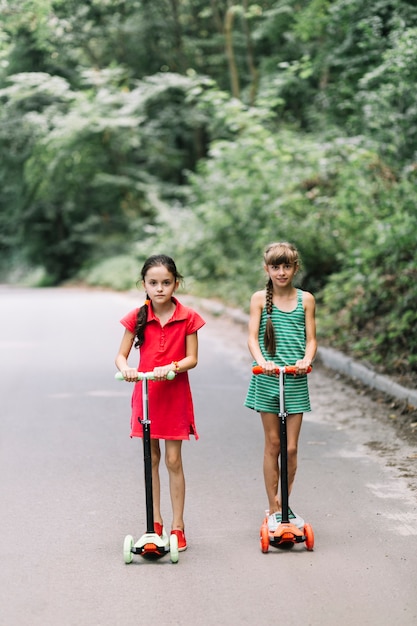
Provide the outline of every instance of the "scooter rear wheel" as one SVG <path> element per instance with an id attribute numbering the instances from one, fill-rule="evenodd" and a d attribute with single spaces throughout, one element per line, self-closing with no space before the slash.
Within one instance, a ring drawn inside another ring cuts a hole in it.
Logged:
<path id="1" fill-rule="evenodd" d="M 304 534 L 306 538 L 306 549 L 312 551 L 314 547 L 314 535 L 313 530 L 310 524 L 306 523 L 304 527 Z"/>
<path id="2" fill-rule="evenodd" d="M 260 544 L 261 550 L 263 553 L 267 553 L 269 549 L 270 540 L 269 537 L 269 532 L 267 524 L 263 524 L 260 531 Z"/>

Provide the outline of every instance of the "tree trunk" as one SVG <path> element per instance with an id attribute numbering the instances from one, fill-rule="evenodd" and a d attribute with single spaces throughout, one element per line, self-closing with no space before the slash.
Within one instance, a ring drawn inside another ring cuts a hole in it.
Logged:
<path id="1" fill-rule="evenodd" d="M 229 69 L 232 95 L 237 98 L 240 98 L 240 90 L 238 72 L 235 59 L 233 47 L 233 23 L 236 10 L 234 6 L 228 7 L 225 17 L 225 48 Z"/>

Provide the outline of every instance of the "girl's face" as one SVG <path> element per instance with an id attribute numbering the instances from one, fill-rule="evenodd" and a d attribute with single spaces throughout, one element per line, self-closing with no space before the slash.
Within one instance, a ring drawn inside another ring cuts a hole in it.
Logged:
<path id="1" fill-rule="evenodd" d="M 265 270 L 268 275 L 272 281 L 273 285 L 277 287 L 282 288 L 291 285 L 294 277 L 298 270 L 298 264 L 292 263 L 287 263 L 283 262 L 276 265 L 273 264 L 269 265 L 265 265 Z"/>
<path id="2" fill-rule="evenodd" d="M 143 282 L 143 287 L 154 305 L 161 305 L 170 302 L 173 294 L 178 287 L 179 283 L 171 272 L 163 265 L 158 265 L 148 269 Z"/>

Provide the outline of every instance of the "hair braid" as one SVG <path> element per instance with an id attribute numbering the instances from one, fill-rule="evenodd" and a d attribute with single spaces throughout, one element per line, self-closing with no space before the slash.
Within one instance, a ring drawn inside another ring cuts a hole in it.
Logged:
<path id="1" fill-rule="evenodd" d="M 272 321 L 271 317 L 272 313 L 272 303 L 273 293 L 272 282 L 269 278 L 266 288 L 266 308 L 267 318 L 264 336 L 264 342 L 266 349 L 270 356 L 274 357 L 276 352 L 276 339 L 275 330 Z"/>
<path id="2" fill-rule="evenodd" d="M 138 348 L 143 345 L 144 341 L 144 332 L 147 321 L 147 317 L 149 302 L 148 296 L 146 294 L 146 299 L 144 304 L 139 309 L 137 315 L 136 324 L 134 333 L 135 333 L 136 340 L 134 344 L 134 348 Z"/>

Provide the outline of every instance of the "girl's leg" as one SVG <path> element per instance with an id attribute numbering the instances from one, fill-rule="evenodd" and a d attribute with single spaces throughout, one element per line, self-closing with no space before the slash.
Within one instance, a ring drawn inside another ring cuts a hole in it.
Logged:
<path id="1" fill-rule="evenodd" d="M 291 493 L 296 473 L 297 467 L 298 442 L 302 423 L 303 413 L 292 414 L 287 417 L 287 444 L 288 466 L 288 492 Z"/>
<path id="2" fill-rule="evenodd" d="M 159 440 L 157 439 L 151 439 L 152 472 L 152 482 L 153 504 L 154 522 L 159 522 L 162 526 L 162 518 L 160 508 L 160 484 L 159 467 L 161 455 Z"/>
<path id="3" fill-rule="evenodd" d="M 270 513 L 281 511 L 280 495 L 278 494 L 279 476 L 280 478 L 279 465 L 280 446 L 279 425 L 279 420 L 277 414 L 267 413 L 261 413 L 265 436 L 264 465 L 264 479 Z M 298 441 L 302 423 L 303 413 L 289 415 L 287 419 L 287 446 L 288 492 L 291 493 L 297 468 Z"/>
<path id="4" fill-rule="evenodd" d="M 181 452 L 182 448 L 182 440 L 166 440 L 165 445 L 165 460 L 169 475 L 169 484 L 173 515 L 172 530 L 179 529 L 184 531 L 184 521 L 183 517 L 185 500 L 185 480 L 183 468 Z"/>
<path id="5" fill-rule="evenodd" d="M 280 507 L 277 496 L 278 492 L 279 476 L 279 465 L 278 461 L 280 452 L 279 423 L 277 414 L 260 412 L 263 425 L 265 438 L 263 468 L 265 486 L 270 514 L 280 511 Z"/>

